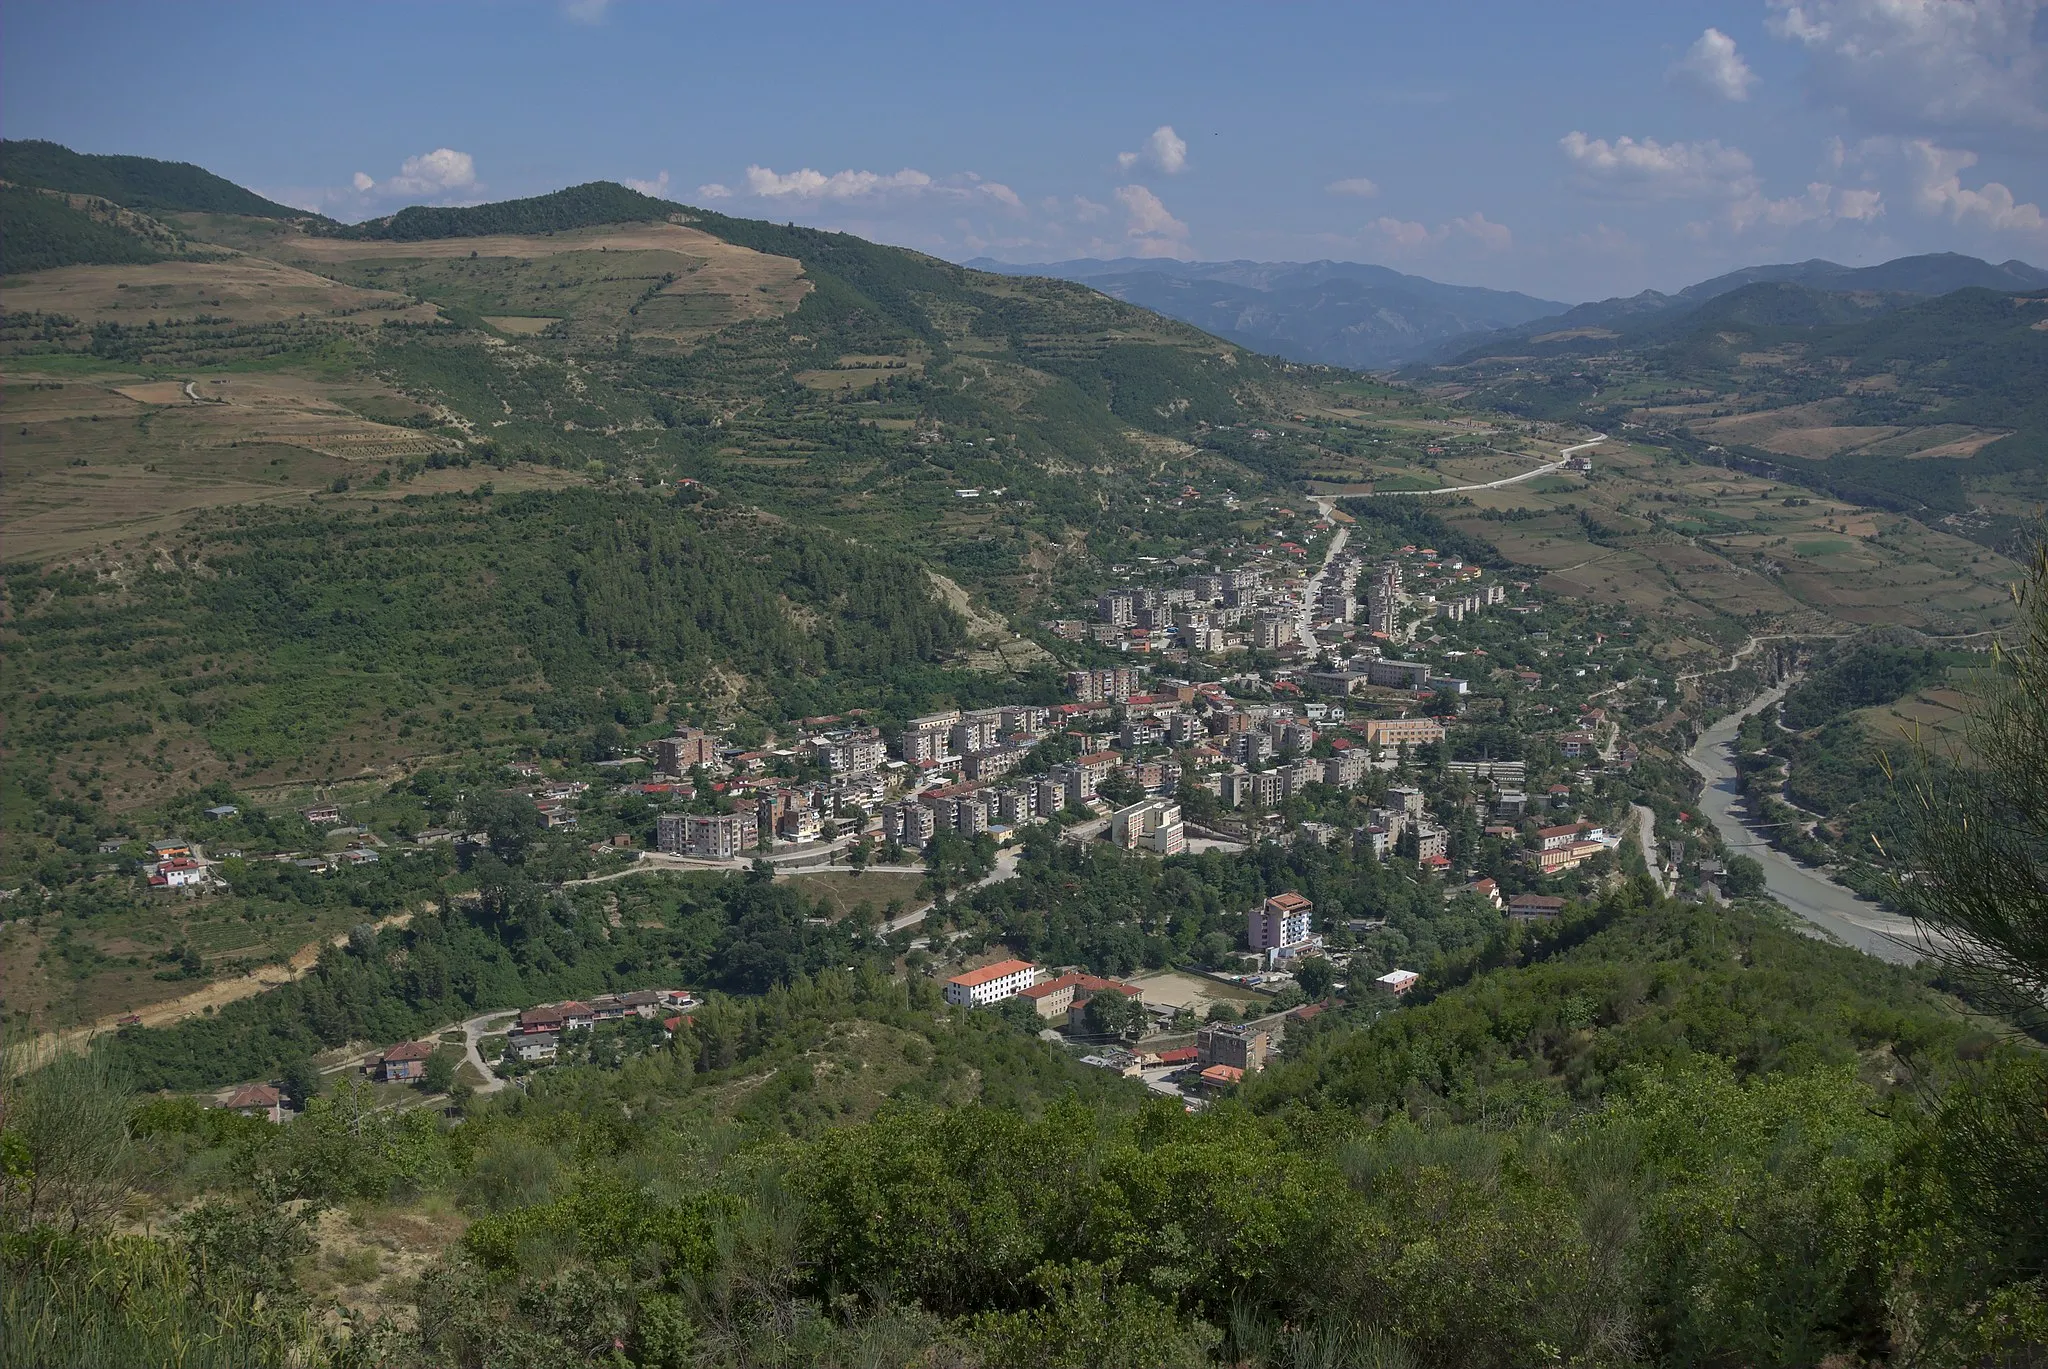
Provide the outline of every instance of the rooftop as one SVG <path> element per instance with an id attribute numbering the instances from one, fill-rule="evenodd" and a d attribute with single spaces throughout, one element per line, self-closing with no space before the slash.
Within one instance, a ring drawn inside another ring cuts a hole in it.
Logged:
<path id="1" fill-rule="evenodd" d="M 948 983 L 965 988 L 973 988 L 1021 972 L 1029 971 L 1035 968 L 1032 963 L 1017 959 L 1006 959 L 950 978 Z"/>

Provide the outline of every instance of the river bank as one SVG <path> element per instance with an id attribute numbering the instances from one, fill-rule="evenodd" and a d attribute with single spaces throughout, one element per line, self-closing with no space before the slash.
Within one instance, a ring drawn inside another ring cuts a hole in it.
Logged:
<path id="1" fill-rule="evenodd" d="M 1731 850 L 1753 857 L 1763 866 L 1767 892 L 1797 917 L 1836 940 L 1891 963 L 1911 964 L 1928 954 L 1925 933 L 1909 918 L 1887 911 L 1770 846 L 1744 819 L 1731 745 L 1745 718 L 1779 701 L 1790 682 L 1778 684 L 1705 731 L 1686 756 L 1687 763 L 1706 780 L 1699 805 Z"/>

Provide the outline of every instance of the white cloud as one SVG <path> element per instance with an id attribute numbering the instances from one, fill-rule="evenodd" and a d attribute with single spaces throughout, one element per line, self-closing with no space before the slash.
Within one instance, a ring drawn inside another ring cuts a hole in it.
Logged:
<path id="1" fill-rule="evenodd" d="M 1687 84 L 1708 95 L 1733 102 L 1745 102 L 1758 78 L 1741 55 L 1734 40 L 1716 28 L 1708 27 L 1693 44 L 1683 58 L 1669 69 L 1668 78 Z"/>
<path id="2" fill-rule="evenodd" d="M 1513 237 L 1509 227 L 1488 220 L 1484 214 L 1475 212 L 1471 215 L 1457 217 L 1433 227 L 1420 222 L 1400 220 L 1390 216 L 1377 217 L 1365 226 L 1364 234 L 1382 250 L 1395 253 L 1415 252 L 1443 244 L 1454 236 L 1471 238 L 1487 251 L 1503 251 L 1513 247 Z"/>
<path id="3" fill-rule="evenodd" d="M 1366 177 L 1354 177 L 1337 180 L 1329 183 L 1324 187 L 1327 193 L 1364 198 L 1369 198 L 1377 195 L 1379 188 L 1375 182 Z"/>
<path id="4" fill-rule="evenodd" d="M 1118 167 L 1128 173 L 1142 164 L 1169 175 L 1178 174 L 1186 168 L 1188 145 L 1175 131 L 1171 125 L 1161 125 L 1149 136 L 1138 151 L 1118 153 Z"/>
<path id="5" fill-rule="evenodd" d="M 364 172 L 358 171 L 353 176 L 352 183 L 355 190 L 359 192 L 366 193 L 372 190 L 376 183 L 373 178 Z"/>
<path id="6" fill-rule="evenodd" d="M 1757 184 L 1752 161 L 1742 150 L 1724 146 L 1716 140 L 1663 143 L 1647 138 L 1592 139 L 1575 130 L 1560 140 L 1560 147 L 1574 167 L 1573 183 L 1581 190 L 1608 198 L 1643 201 L 1739 199 L 1755 192 Z"/>
<path id="7" fill-rule="evenodd" d="M 1810 58 L 1808 80 L 1815 96 L 1843 109 L 1863 128 L 1912 135 L 1935 129 L 1977 131 L 2040 152 L 2033 135 L 2048 129 L 2048 50 L 2040 21 L 2048 4 L 2041 0 L 1768 0 L 1773 12 L 1767 26 L 1774 35 L 1804 47 Z"/>
<path id="8" fill-rule="evenodd" d="M 611 0 L 568 0 L 562 7 L 566 17 L 578 23 L 591 24 L 601 23 L 607 15 Z"/>
<path id="9" fill-rule="evenodd" d="M 1368 233 L 1378 236 L 1389 249 L 1408 250 L 1426 246 L 1439 238 L 1426 225 L 1419 222 L 1403 221 L 1387 216 L 1383 216 L 1370 222 L 1366 227 Z"/>
<path id="10" fill-rule="evenodd" d="M 1512 232 L 1504 225 L 1488 221 L 1484 214 L 1475 212 L 1471 215 L 1451 219 L 1449 226 L 1453 231 L 1472 237 L 1488 250 L 1499 251 L 1509 249 L 1513 244 Z"/>
<path id="11" fill-rule="evenodd" d="M 907 168 L 890 174 L 848 170 L 828 175 L 807 167 L 785 174 L 755 164 L 746 169 L 747 192 L 757 197 L 820 200 L 849 200 L 872 196 L 892 190 L 921 189 L 931 184 L 931 177 L 925 173 Z"/>
<path id="12" fill-rule="evenodd" d="M 1824 182 L 1809 183 L 1805 195 L 1772 200 L 1759 192 L 1744 197 L 1728 207 L 1725 221 L 1730 230 L 1738 234 L 1760 225 L 1783 229 L 1829 218 L 1834 187 Z"/>
<path id="13" fill-rule="evenodd" d="M 1007 185 L 967 172 L 940 178 L 910 167 L 890 173 L 848 169 L 829 174 L 807 167 L 784 173 L 757 164 L 746 167 L 743 187 L 738 190 L 719 182 L 700 185 L 696 193 L 703 199 L 722 199 L 742 195 L 758 199 L 813 204 L 874 205 L 924 200 L 967 206 L 995 204 L 1016 213 L 1025 210 L 1020 197 Z"/>
<path id="14" fill-rule="evenodd" d="M 1155 193 L 1142 185 L 1125 185 L 1117 188 L 1113 195 L 1126 212 L 1126 234 L 1138 256 L 1180 256 L 1188 251 L 1189 230 L 1186 224 L 1174 217 Z"/>
<path id="15" fill-rule="evenodd" d="M 645 195 L 658 198 L 666 195 L 670 180 L 669 172 L 663 169 L 654 180 L 638 180 L 626 177 L 623 182 L 627 187 Z"/>
<path id="16" fill-rule="evenodd" d="M 1843 189 L 1838 191 L 1834 211 L 1835 217 L 1845 220 L 1863 222 L 1873 221 L 1882 215 L 1884 208 L 1881 191 L 1869 189 Z"/>
<path id="17" fill-rule="evenodd" d="M 478 185 L 473 159 L 469 154 L 443 147 L 421 155 L 407 158 L 402 165 L 400 174 L 384 183 L 383 188 L 391 194 L 431 196 L 474 189 Z"/>
<path id="18" fill-rule="evenodd" d="M 2038 235 L 2048 231 L 2048 219 L 2037 204 L 2017 202 L 2011 190 L 2001 182 L 1990 181 L 1975 190 L 1961 186 L 1960 173 L 1978 162 L 1975 152 L 1941 147 L 1924 138 L 1906 143 L 1905 151 L 1914 176 L 1915 203 L 1923 212 L 1946 216 L 1957 225 L 1973 220 L 1992 230 Z"/>

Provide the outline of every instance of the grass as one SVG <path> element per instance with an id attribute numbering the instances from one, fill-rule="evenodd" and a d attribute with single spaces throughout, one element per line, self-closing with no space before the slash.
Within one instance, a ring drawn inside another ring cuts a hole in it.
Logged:
<path id="1" fill-rule="evenodd" d="M 849 872 L 825 872 L 782 876 L 778 881 L 796 885 L 808 896 L 827 906 L 835 917 L 848 915 L 863 901 L 879 912 L 891 902 L 901 902 L 909 908 L 922 902 L 918 894 L 924 875 L 883 871 L 855 873 Z"/>

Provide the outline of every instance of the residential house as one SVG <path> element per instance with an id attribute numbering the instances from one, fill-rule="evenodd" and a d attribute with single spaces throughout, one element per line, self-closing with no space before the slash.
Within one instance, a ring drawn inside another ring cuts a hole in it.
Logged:
<path id="1" fill-rule="evenodd" d="M 312 824 L 324 824 L 339 823 L 342 819 L 342 813 L 338 806 L 331 804 L 321 804 L 302 810 L 301 814 L 305 821 Z"/>
<path id="2" fill-rule="evenodd" d="M 1418 972 L 1397 968 L 1377 977 L 1374 982 L 1381 987 L 1398 996 L 1407 993 L 1421 979 Z"/>
<path id="3" fill-rule="evenodd" d="M 424 1078 L 426 1062 L 436 1048 L 435 1043 L 422 1041 L 402 1043 L 387 1050 L 376 1062 L 377 1077 L 384 1082 L 405 1082 Z"/>
<path id="4" fill-rule="evenodd" d="M 553 1032 L 522 1033 L 510 1038 L 508 1044 L 510 1050 L 516 1059 L 527 1062 L 556 1059 L 559 1051 L 559 1035 Z"/>
<path id="5" fill-rule="evenodd" d="M 1513 895 L 1507 902 L 1507 914 L 1513 920 L 1526 922 L 1554 920 L 1560 916 L 1565 903 L 1564 898 L 1531 893 Z"/>
<path id="6" fill-rule="evenodd" d="M 285 1110 L 282 1095 L 278 1089 L 266 1084 L 252 1084 L 238 1089 L 220 1106 L 246 1117 L 261 1117 L 274 1124 L 283 1122 Z"/>

